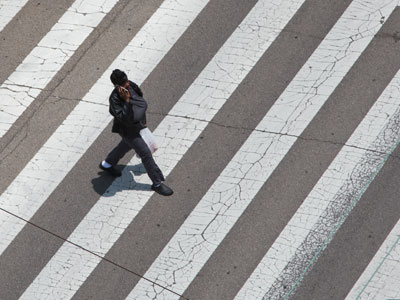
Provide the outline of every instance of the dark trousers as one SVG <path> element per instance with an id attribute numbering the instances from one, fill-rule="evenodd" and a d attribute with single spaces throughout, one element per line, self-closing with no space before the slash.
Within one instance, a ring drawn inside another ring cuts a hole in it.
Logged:
<path id="1" fill-rule="evenodd" d="M 153 184 L 157 185 L 164 181 L 165 179 L 161 171 L 155 162 L 153 158 L 152 154 L 147 145 L 142 138 L 139 133 L 127 137 L 123 136 L 121 142 L 110 152 L 105 160 L 108 163 L 115 166 L 118 162 L 126 153 L 132 149 L 139 155 L 146 170 Z"/>

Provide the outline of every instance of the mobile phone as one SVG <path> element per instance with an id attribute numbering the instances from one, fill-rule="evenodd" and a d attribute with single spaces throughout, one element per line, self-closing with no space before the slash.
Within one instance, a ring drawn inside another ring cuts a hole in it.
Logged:
<path id="1" fill-rule="evenodd" d="M 119 85 L 116 85 L 116 88 L 120 88 L 119 87 L 123 90 L 127 92 L 129 91 L 124 87 Z"/>

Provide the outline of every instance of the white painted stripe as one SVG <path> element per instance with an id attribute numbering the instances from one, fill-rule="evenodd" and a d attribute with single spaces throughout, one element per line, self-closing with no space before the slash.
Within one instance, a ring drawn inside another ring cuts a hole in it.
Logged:
<path id="1" fill-rule="evenodd" d="M 28 1 L 29 0 L 0 0 L 0 33 L 4 28 L 14 17 L 22 8 Z"/>
<path id="2" fill-rule="evenodd" d="M 399 71 L 346 143 L 281 233 L 234 300 L 255 299 L 287 299 L 301 280 L 308 269 L 315 261 L 324 249 L 383 165 L 390 154 L 398 144 L 400 137 L 400 105 L 398 100 L 400 96 L 400 73 Z"/>
<path id="3" fill-rule="evenodd" d="M 140 84 L 152 71 L 208 2 L 208 0 L 166 0 L 158 9 L 109 68 L 53 134 L 0 197 L 0 207 L 22 218 L 29 220 L 63 179 L 112 119 L 108 111 L 108 98 L 113 86 L 109 79 L 111 71 L 116 68 L 120 68 L 131 74 L 130 78 Z M 0 217 L 0 255 L 25 225 L 23 221 L 12 222 L 7 218 Z"/>
<path id="4" fill-rule="evenodd" d="M 338 229 L 382 166 L 399 141 L 400 135 L 400 125 L 398 121 L 400 117 L 400 106 L 398 100 L 400 96 L 400 71 L 368 113 L 307 197 L 276 240 L 234 300 L 250 299 L 286 299 L 296 286 L 309 267 L 323 250 L 334 234 Z"/>
<path id="5" fill-rule="evenodd" d="M 286 1 L 279 5 L 272 5 L 266 0 L 257 3 L 247 16 L 169 113 L 154 132 L 161 147 L 154 155 L 158 164 L 166 176 L 169 174 L 211 120 L 256 63 L 304 1 Z M 146 174 L 140 175 L 135 175 L 135 181 L 130 174 L 131 166 L 124 170 L 123 176 L 114 181 L 111 187 L 100 199 L 71 235 L 68 240 L 100 255 L 105 255 L 137 214 L 150 198 L 153 193 L 149 188 L 150 180 Z M 87 252 L 68 243 L 64 243 L 24 294 L 23 299 L 34 299 L 34 294 L 39 295 L 43 292 L 60 293 L 77 289 L 90 274 L 100 261 L 99 257 L 92 255 Z M 140 160 L 134 157 L 128 165 L 139 165 Z"/>
<path id="6" fill-rule="evenodd" d="M 331 44 L 326 41 L 316 52 L 318 59 L 311 60 L 299 74 L 295 80 L 266 116 L 218 178 L 187 219 L 163 250 L 144 276 L 147 280 L 141 279 L 127 299 L 179 299 L 164 289 L 151 283 L 150 280 L 181 294 L 192 281 L 225 236 L 296 140 L 295 133 L 301 133 L 338 83 L 372 38 L 379 26 L 380 14 L 376 24 L 373 13 L 369 22 L 369 37 L 362 38 L 358 43 L 349 41 L 352 34 L 357 34 L 364 23 L 358 17 L 366 17 L 365 6 L 362 10 L 357 4 L 348 8 L 327 39 Z M 311 77 L 309 70 L 310 66 L 318 66 L 315 76 L 320 87 L 325 93 L 321 95 L 311 88 L 317 84 Z M 322 65 L 332 54 L 342 54 L 344 65 L 337 61 L 329 61 Z M 306 92 L 305 85 L 311 85 L 308 95 L 304 93 L 298 94 L 299 84 Z M 283 134 L 269 133 L 271 127 Z M 325 60 L 321 59 L 321 53 L 329 55 Z M 330 81 L 331 76 L 336 79 Z M 304 113 L 308 118 L 302 117 Z M 315 65 L 315 60 L 320 62 Z M 298 91 L 289 93 L 292 90 Z"/>
<path id="7" fill-rule="evenodd" d="M 66 12 L 10 76 L 0 87 L 0 139 L 24 111 L 35 99 L 56 74 L 69 59 L 73 55 L 75 51 L 119 0 L 104 0 L 100 1 L 88 0 L 76 0 Z"/>
<path id="8" fill-rule="evenodd" d="M 364 300 L 387 299 L 400 299 L 400 220 L 399 220 L 381 246 L 367 267 L 349 293 L 346 298 L 346 300 Z"/>

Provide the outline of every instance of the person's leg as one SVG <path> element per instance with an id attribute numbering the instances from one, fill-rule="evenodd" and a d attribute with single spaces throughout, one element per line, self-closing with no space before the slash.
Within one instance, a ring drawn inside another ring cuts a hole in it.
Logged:
<path id="1" fill-rule="evenodd" d="M 125 140 L 126 143 L 129 143 L 129 147 L 130 145 L 140 157 L 145 168 L 149 176 L 152 181 L 154 186 L 159 186 L 165 179 L 161 171 L 155 162 L 153 158 L 152 154 L 147 145 L 144 141 L 139 134 L 133 136 L 126 139 Z"/>
<path id="2" fill-rule="evenodd" d="M 109 153 L 104 161 L 100 163 L 100 168 L 108 172 L 112 175 L 116 177 L 117 177 L 121 176 L 121 172 L 113 167 L 116 166 L 118 162 L 128 151 L 132 149 L 126 142 L 125 142 L 123 138 L 120 143 Z"/>
<path id="3" fill-rule="evenodd" d="M 118 161 L 130 150 L 133 148 L 125 142 L 123 137 L 123 139 L 120 142 L 107 156 L 105 160 L 107 163 L 113 166 L 117 165 Z"/>

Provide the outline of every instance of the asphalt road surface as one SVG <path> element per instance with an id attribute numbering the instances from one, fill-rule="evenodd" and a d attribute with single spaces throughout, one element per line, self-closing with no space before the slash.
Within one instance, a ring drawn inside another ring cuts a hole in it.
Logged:
<path id="1" fill-rule="evenodd" d="M 0 299 L 64 299 L 217 300 L 318 299 L 375 300 L 400 299 L 400 67 L 400 0 L 98 0 L 0 0 Z M 116 180 L 97 166 L 121 139 L 111 131 L 112 118 L 108 110 L 108 98 L 113 88 L 108 76 L 115 67 L 124 70 L 131 80 L 139 84 L 148 103 L 147 121 L 160 147 L 153 155 L 175 193 L 167 198 L 151 191 L 151 182 L 139 158 L 132 150 L 118 163 L 123 175 Z"/>

